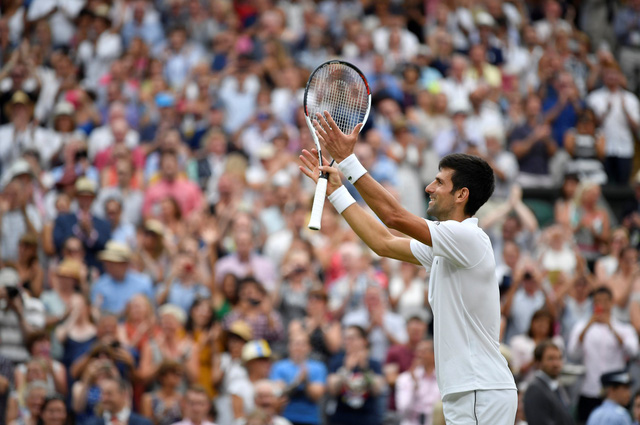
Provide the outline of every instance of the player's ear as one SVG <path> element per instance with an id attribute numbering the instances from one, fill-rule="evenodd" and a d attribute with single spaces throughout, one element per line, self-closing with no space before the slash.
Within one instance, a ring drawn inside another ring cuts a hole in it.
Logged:
<path id="1" fill-rule="evenodd" d="M 469 196 L 469 192 L 468 188 L 464 187 L 463 187 L 456 192 L 456 197 L 455 201 L 461 203 L 466 201 L 467 200 Z"/>

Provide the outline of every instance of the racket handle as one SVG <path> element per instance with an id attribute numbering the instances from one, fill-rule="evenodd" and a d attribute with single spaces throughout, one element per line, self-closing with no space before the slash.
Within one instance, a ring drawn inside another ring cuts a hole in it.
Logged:
<path id="1" fill-rule="evenodd" d="M 328 179 L 321 176 L 318 180 L 314 197 L 310 220 L 308 226 L 309 229 L 316 230 L 320 230 L 321 226 L 321 221 L 323 209 L 324 206 Z"/>

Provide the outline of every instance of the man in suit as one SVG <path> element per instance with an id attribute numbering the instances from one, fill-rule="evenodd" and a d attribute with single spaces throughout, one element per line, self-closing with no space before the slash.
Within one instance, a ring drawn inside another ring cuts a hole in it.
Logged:
<path id="1" fill-rule="evenodd" d="M 563 366 L 562 351 L 551 340 L 541 342 L 535 349 L 534 356 L 538 369 L 533 380 L 528 387 L 524 396 L 524 407 L 528 425 L 573 425 L 574 421 L 569 410 L 570 401 L 567 394 L 557 381 Z"/>
<path id="2" fill-rule="evenodd" d="M 131 393 L 128 384 L 123 380 L 119 378 L 106 378 L 100 383 L 101 395 L 102 416 L 93 420 L 89 425 L 153 425 L 150 420 L 131 411 L 130 406 Z"/>
<path id="3" fill-rule="evenodd" d="M 110 239 L 111 233 L 110 224 L 106 221 L 95 216 L 91 213 L 91 208 L 96 196 L 96 184 L 90 179 L 83 177 L 77 180 L 75 184 L 76 196 L 78 207 L 77 211 L 61 215 L 56 218 L 53 233 L 54 241 L 57 253 L 61 253 L 64 244 L 67 239 L 74 236 L 82 241 L 85 249 L 85 261 L 89 267 L 96 267 L 102 271 L 102 266 L 97 258 L 97 254 L 105 248 L 106 242 Z"/>

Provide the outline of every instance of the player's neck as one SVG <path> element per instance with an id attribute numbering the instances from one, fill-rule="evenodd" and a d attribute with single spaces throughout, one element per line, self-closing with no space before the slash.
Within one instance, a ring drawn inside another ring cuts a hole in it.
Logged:
<path id="1" fill-rule="evenodd" d="M 450 220 L 461 222 L 472 216 L 470 216 L 464 213 L 464 211 L 460 210 L 454 210 L 456 211 L 452 211 L 448 214 L 444 215 L 444 213 L 442 217 L 437 217 L 439 221 L 452 221 Z"/>

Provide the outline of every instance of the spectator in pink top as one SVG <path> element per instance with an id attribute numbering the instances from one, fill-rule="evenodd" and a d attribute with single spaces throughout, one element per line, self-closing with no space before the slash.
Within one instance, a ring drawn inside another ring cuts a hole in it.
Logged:
<path id="1" fill-rule="evenodd" d="M 166 151 L 162 153 L 160 161 L 160 181 L 150 186 L 146 192 L 143 207 L 143 215 L 146 217 L 158 215 L 160 202 L 167 197 L 172 197 L 176 199 L 180 207 L 182 215 L 186 217 L 194 211 L 202 209 L 203 203 L 203 197 L 200 188 L 193 182 L 185 178 L 179 176 L 179 172 L 178 161 L 176 153 L 172 151 Z"/>

